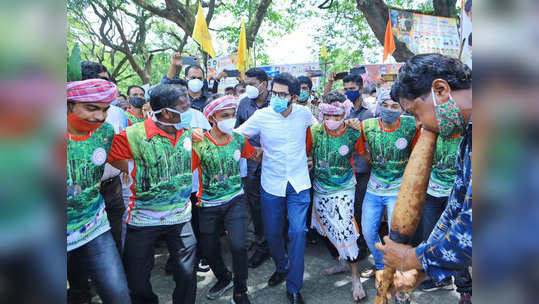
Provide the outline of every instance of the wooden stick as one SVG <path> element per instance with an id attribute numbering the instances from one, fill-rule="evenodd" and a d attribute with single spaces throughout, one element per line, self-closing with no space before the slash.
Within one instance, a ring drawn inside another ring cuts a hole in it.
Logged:
<path id="1" fill-rule="evenodd" d="M 405 244 L 409 243 L 413 236 L 420 220 L 425 201 L 434 155 L 436 148 L 437 134 L 423 129 L 419 138 L 411 154 L 402 179 L 402 183 L 400 188 L 391 220 L 390 237 L 393 241 Z M 375 300 L 375 304 L 388 304 L 387 293 L 392 284 L 395 269 L 385 266 L 382 279 L 376 286 L 377 292 Z"/>

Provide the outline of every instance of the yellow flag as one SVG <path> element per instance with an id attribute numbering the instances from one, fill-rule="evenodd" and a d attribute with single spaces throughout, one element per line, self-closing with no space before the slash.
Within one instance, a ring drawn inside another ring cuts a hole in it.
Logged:
<path id="1" fill-rule="evenodd" d="M 240 35 L 238 47 L 237 62 L 237 69 L 242 72 L 245 73 L 246 70 L 247 52 L 246 34 L 244 21 L 242 21 L 242 25 Z"/>
<path id="2" fill-rule="evenodd" d="M 215 58 L 215 52 L 212 44 L 212 40 L 208 30 L 207 24 L 204 15 L 201 4 L 199 2 L 199 6 L 194 27 L 192 37 L 195 41 L 199 43 L 203 51 L 207 53 L 213 58 Z"/>
<path id="3" fill-rule="evenodd" d="M 322 58 L 327 59 L 327 52 L 325 44 L 325 40 L 322 44 L 320 55 Z"/>
<path id="4" fill-rule="evenodd" d="M 248 68 L 249 68 L 253 66 L 253 61 L 252 48 L 253 47 L 249 48 L 248 64 Z"/>

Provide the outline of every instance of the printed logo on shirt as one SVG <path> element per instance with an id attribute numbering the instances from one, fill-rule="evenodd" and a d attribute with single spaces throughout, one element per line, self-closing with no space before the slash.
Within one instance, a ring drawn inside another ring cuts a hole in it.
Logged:
<path id="1" fill-rule="evenodd" d="M 100 166 L 104 164 L 106 160 L 107 157 L 105 149 L 101 147 L 99 147 L 95 149 L 92 154 L 92 163 L 97 166 Z"/>
<path id="2" fill-rule="evenodd" d="M 408 143 L 407 139 L 403 138 L 400 138 L 396 140 L 395 145 L 397 149 L 402 150 L 406 148 L 408 144 Z"/>
<path id="3" fill-rule="evenodd" d="M 234 153 L 234 159 L 235 161 L 239 161 L 241 157 L 241 151 L 239 150 L 235 150 Z"/>
<path id="4" fill-rule="evenodd" d="M 190 138 L 185 138 L 183 142 L 183 146 L 185 150 L 190 151 L 191 151 L 192 147 L 192 142 Z"/>
<path id="5" fill-rule="evenodd" d="M 338 150 L 338 151 L 341 156 L 345 156 L 346 155 L 349 153 L 349 149 L 348 146 L 344 145 L 342 145 Z"/>

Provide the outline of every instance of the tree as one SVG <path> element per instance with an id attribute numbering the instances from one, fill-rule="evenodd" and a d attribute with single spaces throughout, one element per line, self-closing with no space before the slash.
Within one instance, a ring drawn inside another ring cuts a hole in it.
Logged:
<path id="1" fill-rule="evenodd" d="M 384 41 L 386 26 L 389 18 L 388 7 L 383 0 L 357 0 L 357 7 L 363 14 L 376 37 L 383 45 Z M 432 4 L 433 4 L 435 14 L 439 16 L 450 17 L 456 17 L 456 0 L 433 0 Z M 396 48 L 392 56 L 398 61 L 405 61 L 414 54 L 407 48 L 406 44 L 395 39 L 395 44 Z"/>

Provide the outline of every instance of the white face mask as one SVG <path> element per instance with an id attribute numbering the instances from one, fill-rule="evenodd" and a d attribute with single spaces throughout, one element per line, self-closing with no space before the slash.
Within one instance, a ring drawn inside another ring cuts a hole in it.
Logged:
<path id="1" fill-rule="evenodd" d="M 248 93 L 244 93 L 240 95 L 239 94 L 238 100 L 240 100 L 240 102 L 243 98 L 248 97 L 247 94 Z"/>
<path id="2" fill-rule="evenodd" d="M 192 79 L 188 81 L 188 87 L 192 92 L 197 93 L 201 90 L 203 86 L 203 82 L 201 80 L 197 79 Z"/>
<path id="3" fill-rule="evenodd" d="M 232 119 L 228 119 L 220 121 L 217 122 L 217 126 L 221 132 L 231 135 L 236 123 L 236 119 L 234 118 L 230 118 Z"/>
<path id="4" fill-rule="evenodd" d="M 259 95 L 260 93 L 258 88 L 261 84 L 257 87 L 251 86 L 252 85 L 247 85 L 246 88 L 246 92 L 247 96 L 251 99 L 256 99 Z"/>

